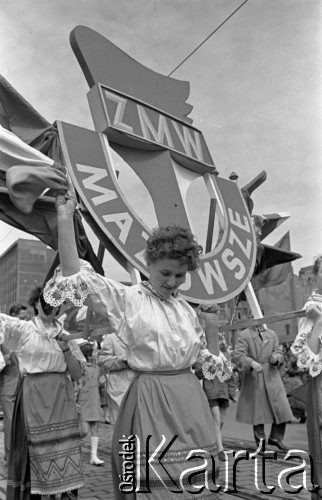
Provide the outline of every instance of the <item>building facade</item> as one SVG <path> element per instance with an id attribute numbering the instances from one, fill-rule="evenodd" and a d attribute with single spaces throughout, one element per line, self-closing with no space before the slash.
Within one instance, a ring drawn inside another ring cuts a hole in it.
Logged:
<path id="1" fill-rule="evenodd" d="M 19 239 L 14 243 L 0 256 L 0 274 L 1 278 L 0 295 L 0 311 L 8 314 L 11 306 L 15 303 L 20 303 L 27 304 L 28 299 L 31 291 L 35 286 L 42 286 L 47 273 L 51 266 L 56 254 L 56 252 L 41 242 L 36 240 Z"/>
<path id="2" fill-rule="evenodd" d="M 299 276 L 290 273 L 285 282 L 279 285 L 263 288 L 259 292 L 259 300 L 264 316 L 270 316 L 279 313 L 287 312 L 302 309 L 304 305 L 311 293 L 314 287 L 314 281 L 312 273 L 313 266 L 308 266 L 299 270 Z M 298 319 L 290 319 L 290 320 L 273 323 L 267 326 L 276 332 L 279 338 L 280 342 L 288 343 L 293 341 L 297 333 Z"/>

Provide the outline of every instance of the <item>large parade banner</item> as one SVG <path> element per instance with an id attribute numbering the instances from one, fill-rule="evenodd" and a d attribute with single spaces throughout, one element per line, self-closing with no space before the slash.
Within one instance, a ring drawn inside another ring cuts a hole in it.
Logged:
<path id="1" fill-rule="evenodd" d="M 220 235 L 212 248 L 202 255 L 199 269 L 191 273 L 180 290 L 187 300 L 198 303 L 213 302 L 220 303 L 227 302 L 245 289 L 253 274 L 256 256 L 256 236 L 250 215 L 241 192 L 235 182 L 219 177 L 202 132 L 194 127 L 191 119 L 187 117 L 192 107 L 185 102 L 189 92 L 189 84 L 159 74 L 145 67 L 130 57 L 108 40 L 89 28 L 78 26 L 71 33 L 71 44 L 91 89 L 88 96 L 96 132 L 58 121 L 58 130 L 65 160 L 70 176 L 81 201 L 84 215 L 103 244 L 126 269 L 137 269 L 144 277 L 149 274 L 143 255 L 146 240 L 151 228 L 140 218 L 122 190 L 117 177 L 117 159 L 121 158 L 137 175 L 150 193 L 159 225 L 177 224 L 192 228 L 186 202 L 186 194 L 190 183 L 202 176 L 207 187 L 209 199 L 215 202 Z"/>
<path id="2" fill-rule="evenodd" d="M 96 234 L 100 243 L 97 257 L 86 234 L 79 211 L 75 215 L 74 224 L 79 256 L 92 264 L 97 273 L 104 274 L 101 262 L 106 248 L 130 274 L 132 282 L 137 282 L 148 275 L 143 249 L 150 230 L 156 225 L 179 224 L 197 232 L 199 241 L 204 247 L 200 268 L 189 275 L 181 291 L 189 301 L 199 303 L 209 302 L 222 303 L 240 297 L 240 292 L 245 292 L 254 318 L 262 318 L 262 313 L 252 287 L 259 288 L 282 282 L 290 271 L 289 262 L 299 257 L 286 245 L 272 247 L 261 242 L 265 237 L 288 218 L 287 214 L 252 215 L 253 204 L 251 193 L 266 180 L 266 171 L 261 172 L 240 189 L 235 181 L 236 173 L 228 180 L 219 176 L 202 132 L 195 127 L 188 116 L 193 107 L 186 102 L 189 95 L 189 84 L 157 73 L 137 62 L 108 40 L 89 28 L 78 26 L 71 32 L 71 44 L 90 88 L 88 98 L 96 131 L 57 121 L 51 125 L 0 74 L 0 120 L 2 133 L 11 138 L 24 152 L 30 145 L 34 157 L 40 151 L 46 155 L 45 168 L 23 162 L 18 165 L 7 162 L 7 157 L 1 157 L 0 200 L 0 219 L 15 227 L 34 235 L 53 248 L 57 250 L 57 224 L 53 197 L 55 184 L 62 178 L 62 189 L 66 180 L 61 174 L 66 165 L 78 195 L 80 211 Z M 46 279 L 50 277 L 59 260 L 55 261 Z M 274 276 L 268 270 L 274 266 Z"/>

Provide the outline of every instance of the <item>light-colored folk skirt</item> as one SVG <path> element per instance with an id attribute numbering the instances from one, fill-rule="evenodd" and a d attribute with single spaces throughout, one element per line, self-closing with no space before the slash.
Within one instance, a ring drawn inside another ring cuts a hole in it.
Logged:
<path id="1" fill-rule="evenodd" d="M 213 421 L 207 399 L 197 378 L 190 369 L 166 372 L 138 372 L 123 400 L 113 436 L 112 459 L 115 500 L 139 500 L 150 496 L 155 500 L 168 500 L 172 498 L 190 499 L 195 495 L 200 499 L 218 498 L 216 481 L 218 476 L 217 446 L 215 442 Z"/>

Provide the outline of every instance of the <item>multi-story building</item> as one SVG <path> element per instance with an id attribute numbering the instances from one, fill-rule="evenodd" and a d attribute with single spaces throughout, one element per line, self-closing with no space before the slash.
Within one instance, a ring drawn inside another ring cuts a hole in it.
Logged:
<path id="1" fill-rule="evenodd" d="M 36 240 L 19 239 L 9 247 L 0 257 L 0 274 L 1 278 L 0 287 L 0 308 L 1 312 L 8 313 L 11 305 L 18 302 L 26 304 L 32 289 L 36 286 L 41 286 L 54 259 L 56 252 L 41 242 Z"/>
<path id="2" fill-rule="evenodd" d="M 272 316 L 277 313 L 287 312 L 302 309 L 314 286 L 312 271 L 313 266 L 308 266 L 300 269 L 299 276 L 290 273 L 286 281 L 282 284 L 261 289 L 259 293 L 260 303 L 265 316 Z M 298 319 L 291 319 L 290 320 L 282 321 L 270 324 L 269 327 L 275 330 L 279 337 L 280 342 L 292 342 L 297 334 Z"/>
<path id="3" fill-rule="evenodd" d="M 299 274 L 299 279 L 301 284 L 301 288 L 303 293 L 303 304 L 312 292 L 315 285 L 315 282 L 313 274 L 313 265 L 310 266 L 307 266 L 300 269 Z"/>

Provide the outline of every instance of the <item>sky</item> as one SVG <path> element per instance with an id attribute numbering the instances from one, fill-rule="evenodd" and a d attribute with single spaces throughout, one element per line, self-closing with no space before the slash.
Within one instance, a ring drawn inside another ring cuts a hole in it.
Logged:
<path id="1" fill-rule="evenodd" d="M 322 112 L 321 2 L 317 0 L 248 0 L 234 16 L 171 76 L 191 83 L 188 102 L 194 106 L 190 115 L 194 125 L 202 131 L 220 175 L 227 178 L 233 170 L 239 175 L 239 185 L 243 186 L 264 169 L 267 173 L 267 181 L 253 193 L 254 214 L 288 213 L 291 217 L 264 241 L 268 244 L 275 244 L 286 231 L 290 231 L 292 250 L 303 256 L 293 264 L 295 272 L 312 263 L 314 257 L 322 252 L 322 234 L 320 230 L 321 204 Z M 77 25 L 88 26 L 109 39 L 132 57 L 153 70 L 167 75 L 228 16 L 243 2 L 232 0 L 0 0 L 0 72 L 50 123 L 59 120 L 94 129 L 87 99 L 88 85 L 69 44 L 69 33 Z M 0 254 L 22 233 L 0 222 Z M 124 273 L 116 266 L 110 266 L 112 278 L 124 279 Z"/>

